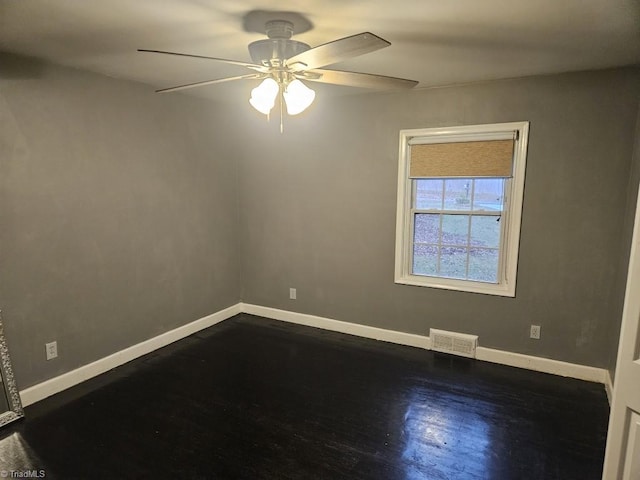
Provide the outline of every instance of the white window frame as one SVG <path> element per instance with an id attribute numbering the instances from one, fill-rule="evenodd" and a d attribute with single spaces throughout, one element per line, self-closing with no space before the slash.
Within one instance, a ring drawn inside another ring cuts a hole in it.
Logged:
<path id="1" fill-rule="evenodd" d="M 515 297 L 519 245 L 527 150 L 529 122 L 511 122 L 506 123 L 449 127 L 400 130 L 400 138 L 396 230 L 395 283 L 511 297 Z M 515 137 L 513 165 L 513 176 L 505 180 L 504 215 L 501 219 L 502 233 L 499 260 L 498 283 L 491 283 L 412 274 L 413 218 L 412 211 L 413 195 L 412 180 L 409 176 L 410 158 L 410 145 L 424 143 L 444 143 L 485 140 L 498 140 Z"/>

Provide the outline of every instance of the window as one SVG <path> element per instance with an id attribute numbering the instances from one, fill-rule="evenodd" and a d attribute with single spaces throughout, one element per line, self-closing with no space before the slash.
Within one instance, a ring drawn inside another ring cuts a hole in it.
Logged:
<path id="1" fill-rule="evenodd" d="M 400 146 L 395 281 L 399 283 L 507 296 L 515 296 L 516 274 L 528 131 L 528 122 L 428 129 L 403 130 L 400 134 Z"/>

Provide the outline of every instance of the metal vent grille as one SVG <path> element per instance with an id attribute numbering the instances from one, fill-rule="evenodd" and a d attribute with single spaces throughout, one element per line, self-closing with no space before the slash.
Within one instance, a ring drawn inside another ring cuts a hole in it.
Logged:
<path id="1" fill-rule="evenodd" d="M 458 355 L 475 359 L 478 336 L 440 330 L 434 329 L 430 329 L 431 350 Z"/>

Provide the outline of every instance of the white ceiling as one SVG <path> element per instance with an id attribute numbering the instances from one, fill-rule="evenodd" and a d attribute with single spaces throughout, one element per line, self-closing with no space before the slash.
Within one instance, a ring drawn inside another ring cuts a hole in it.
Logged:
<path id="1" fill-rule="evenodd" d="M 257 0 L 0 0 L 0 51 L 35 57 L 53 62 L 148 84 L 151 89 L 246 73 L 242 68 L 209 61 L 140 53 L 137 48 L 157 49 L 250 61 L 246 44 L 265 37 L 243 30 L 243 18 L 251 10 L 275 10 L 301 13 L 314 25 L 312 29 L 293 38 L 314 46 L 363 31 L 370 31 L 390 41 L 390 47 L 334 65 L 330 68 L 410 78 L 421 82 L 418 88 L 504 78 L 640 64 L 640 0 L 393 0 L 284 0 L 280 2 Z M 226 99 L 232 85 L 224 84 L 197 88 L 187 92 L 216 99 Z M 363 92 L 357 88 L 335 87 L 336 91 Z M 242 81 L 242 88 L 249 89 L 250 85 Z"/>

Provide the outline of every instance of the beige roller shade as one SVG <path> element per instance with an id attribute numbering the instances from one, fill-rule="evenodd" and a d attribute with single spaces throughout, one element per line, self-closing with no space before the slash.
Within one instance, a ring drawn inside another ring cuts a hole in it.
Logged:
<path id="1" fill-rule="evenodd" d="M 509 140 L 472 141 L 464 142 L 421 144 L 411 144 L 410 174 L 411 178 L 428 177 L 511 177 L 514 141 Z"/>

